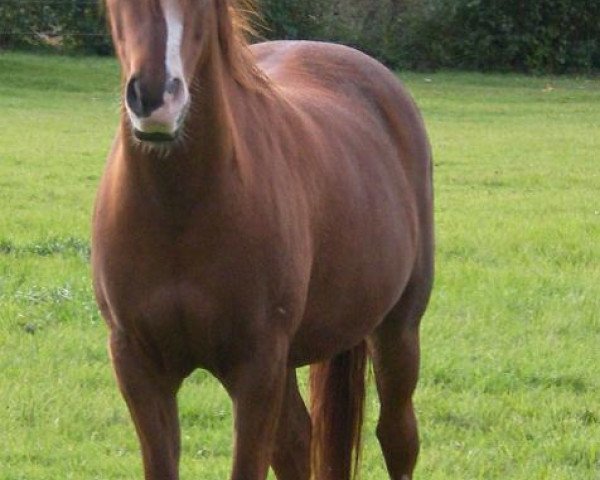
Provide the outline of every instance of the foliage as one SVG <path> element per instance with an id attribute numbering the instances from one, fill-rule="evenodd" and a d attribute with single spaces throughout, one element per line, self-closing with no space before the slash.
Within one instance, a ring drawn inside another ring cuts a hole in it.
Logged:
<path id="1" fill-rule="evenodd" d="M 411 67 L 440 68 L 462 68 L 482 70 L 495 70 L 560 73 L 577 71 L 588 72 L 600 69 L 600 3 L 587 0 L 541 0 L 533 2 L 518 0 L 424 0 L 413 4 L 401 18 L 399 63 Z"/>
<path id="2" fill-rule="evenodd" d="M 106 55 L 112 51 L 110 41 L 106 34 L 106 22 L 100 4 L 95 0 L 51 0 L 47 1 L 31 0 L 3 0 L 0 4 L 0 48 L 45 48 L 63 51 L 90 53 Z"/>
<path id="3" fill-rule="evenodd" d="M 260 2 L 267 27 L 263 30 L 266 37 L 272 39 L 310 39 L 340 42 L 360 49 L 390 64 L 391 58 L 389 54 L 394 48 L 393 26 L 400 10 L 396 0 L 339 0 L 335 1 L 317 0 L 300 1 L 296 0 L 264 0 Z"/>
<path id="4" fill-rule="evenodd" d="M 338 41 L 361 49 L 394 67 L 425 69 L 447 68 L 558 73 L 571 72 L 591 72 L 600 70 L 600 2 L 585 0 L 412 0 L 258 0 L 265 26 L 262 36 L 272 39 L 310 39 Z M 111 50 L 103 16 L 97 0 L 3 0 L 0 4 L 0 47 L 22 47 L 43 45 L 69 51 L 80 51 L 106 54 Z"/>
<path id="5" fill-rule="evenodd" d="M 311 38 L 318 38 L 321 34 L 321 24 L 318 12 L 324 0 L 263 0 L 260 2 L 262 15 L 264 19 L 264 24 L 263 33 L 266 37 L 274 39 L 287 39 L 291 40 Z"/>
<path id="6" fill-rule="evenodd" d="M 391 66 L 422 69 L 450 68 L 558 73 L 573 72 L 589 72 L 600 70 L 600 3 L 587 0 L 542 0 L 531 2 L 520 0 L 382 0 L 313 0 L 309 2 L 264 0 L 265 14 L 275 38 L 314 38 L 338 41 L 357 47 L 377 57 Z"/>

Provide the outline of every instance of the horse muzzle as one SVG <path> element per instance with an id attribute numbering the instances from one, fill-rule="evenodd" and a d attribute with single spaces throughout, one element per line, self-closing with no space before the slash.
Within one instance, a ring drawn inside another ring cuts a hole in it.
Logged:
<path id="1" fill-rule="evenodd" d="M 165 143 L 177 140 L 186 116 L 190 98 L 189 91 L 184 81 L 177 78 L 168 79 L 163 85 L 153 85 L 149 82 L 144 82 L 142 77 L 133 76 L 127 84 L 125 96 L 125 104 L 131 123 L 134 136 L 140 141 Z"/>

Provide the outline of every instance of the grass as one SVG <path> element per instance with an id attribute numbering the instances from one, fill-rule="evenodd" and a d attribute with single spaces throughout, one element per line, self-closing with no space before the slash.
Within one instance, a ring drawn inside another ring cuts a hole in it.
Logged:
<path id="1" fill-rule="evenodd" d="M 438 253 L 436 289 L 422 329 L 423 353 L 422 377 L 416 398 L 423 448 L 416 477 L 431 479 L 600 479 L 600 182 L 600 82 L 596 79 L 552 78 L 454 73 L 400 74 L 422 108 L 434 146 Z M 89 220 L 94 193 L 118 118 L 118 69 L 113 60 L 51 57 L 4 53 L 0 55 L 0 423 L 0 480 L 93 479 L 142 478 L 136 437 L 112 377 L 105 349 L 106 332 L 92 299 L 89 275 Z M 189 379 L 180 396 L 183 437 L 182 478 L 221 479 L 228 477 L 231 451 L 231 409 L 226 395 L 214 379 L 199 371 Z M 378 402 L 371 389 L 369 397 L 362 479 L 372 480 L 387 478 L 373 432 Z"/>

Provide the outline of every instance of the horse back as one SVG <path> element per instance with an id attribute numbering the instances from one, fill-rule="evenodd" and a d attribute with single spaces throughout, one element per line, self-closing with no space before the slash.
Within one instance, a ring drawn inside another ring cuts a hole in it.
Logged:
<path id="1" fill-rule="evenodd" d="M 328 99 L 347 106 L 351 112 L 358 114 L 368 112 L 379 118 L 388 133 L 395 134 L 403 133 L 405 147 L 412 147 L 410 152 L 417 155 L 408 155 L 402 161 L 428 163 L 430 155 L 426 132 L 419 112 L 410 95 L 396 76 L 382 64 L 371 57 L 355 49 L 341 45 L 322 42 L 300 41 L 275 41 L 253 45 L 252 49 L 258 65 L 269 77 L 280 91 L 292 101 L 305 108 Z"/>

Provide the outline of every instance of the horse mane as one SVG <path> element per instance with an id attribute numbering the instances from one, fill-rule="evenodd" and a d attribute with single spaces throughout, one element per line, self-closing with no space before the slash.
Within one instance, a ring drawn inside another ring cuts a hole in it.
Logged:
<path id="1" fill-rule="evenodd" d="M 256 0 L 228 0 L 231 6 L 230 11 L 235 29 L 236 29 L 241 36 L 241 40 L 248 44 L 248 38 L 257 36 L 257 23 L 260 17 Z"/>
<path id="2" fill-rule="evenodd" d="M 218 19 L 219 39 L 222 51 L 236 81 L 245 87 L 253 89 L 261 89 L 269 84 L 268 78 L 256 64 L 249 48 L 251 38 L 258 38 L 257 27 L 260 20 L 256 0 L 216 0 L 216 4 Z"/>

